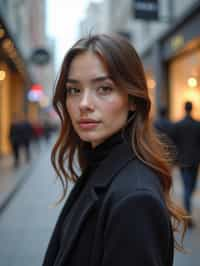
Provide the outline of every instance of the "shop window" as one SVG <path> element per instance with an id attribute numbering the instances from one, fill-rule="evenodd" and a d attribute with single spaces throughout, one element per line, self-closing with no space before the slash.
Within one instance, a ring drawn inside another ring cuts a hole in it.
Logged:
<path id="1" fill-rule="evenodd" d="M 183 118 L 184 114 L 184 103 L 187 101 L 191 101 L 194 107 L 193 114 L 195 118 L 200 120 L 200 48 L 199 48 L 178 58 L 175 58 L 171 63 L 169 67 L 169 71 L 170 93 L 170 115 L 171 119 L 175 121 Z"/>

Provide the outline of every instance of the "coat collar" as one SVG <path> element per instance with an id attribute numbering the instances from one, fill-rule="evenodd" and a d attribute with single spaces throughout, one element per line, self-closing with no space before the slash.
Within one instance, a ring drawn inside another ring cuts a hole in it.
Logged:
<path id="1" fill-rule="evenodd" d="M 96 207 L 101 195 L 102 195 L 102 191 L 106 191 L 109 186 L 114 178 L 118 173 L 121 169 L 125 167 L 129 161 L 133 160 L 135 156 L 129 145 L 124 141 L 112 149 L 112 151 L 106 159 L 97 167 L 89 181 L 84 189 L 85 190 L 81 197 L 80 203 L 76 209 L 75 214 L 70 222 L 69 230 L 68 230 L 65 238 L 64 239 L 55 263 L 56 264 L 52 264 L 56 266 L 66 265 L 66 262 L 71 250 L 74 246 L 79 234 L 81 228 L 85 220 L 93 209 Z M 73 202 L 73 197 L 71 197 L 69 203 L 67 202 L 64 214 L 67 214 L 67 212 L 70 208 Z"/>
<path id="2" fill-rule="evenodd" d="M 90 179 L 91 187 L 96 188 L 105 188 L 112 182 L 113 176 L 117 175 L 118 172 L 131 160 L 135 157 L 135 155 L 131 148 L 129 144 L 124 140 L 124 141 L 112 149 L 111 153 L 108 156 L 96 169 L 94 173 L 92 178 Z"/>

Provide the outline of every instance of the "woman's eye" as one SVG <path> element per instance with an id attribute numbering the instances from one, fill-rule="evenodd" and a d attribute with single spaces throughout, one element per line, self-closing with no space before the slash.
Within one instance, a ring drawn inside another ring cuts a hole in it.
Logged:
<path id="1" fill-rule="evenodd" d="M 76 95 L 80 93 L 80 89 L 79 89 L 75 87 L 67 87 L 66 89 L 67 95 Z"/>
<path id="2" fill-rule="evenodd" d="M 98 92 L 102 94 L 107 94 L 111 92 L 112 90 L 112 88 L 108 86 L 102 86 L 98 88 Z"/>

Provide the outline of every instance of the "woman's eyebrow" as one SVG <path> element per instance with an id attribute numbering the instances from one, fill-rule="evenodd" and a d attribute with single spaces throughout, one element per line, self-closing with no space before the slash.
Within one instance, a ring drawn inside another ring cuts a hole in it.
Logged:
<path id="1" fill-rule="evenodd" d="M 112 81 L 111 77 L 109 76 L 98 76 L 100 77 L 96 77 L 91 79 L 91 82 L 95 83 L 96 82 L 104 81 L 108 79 Z M 77 80 L 73 78 L 68 78 L 66 82 L 70 83 L 74 83 L 77 84 L 82 82 L 79 80 Z"/>
<path id="2" fill-rule="evenodd" d="M 103 81 L 108 80 L 106 79 L 112 80 L 110 76 L 98 76 L 100 77 L 96 77 L 90 81 L 95 82 Z"/>
<path id="3" fill-rule="evenodd" d="M 73 79 L 69 78 L 65 81 L 68 83 L 80 83 L 80 81 L 78 80 Z"/>

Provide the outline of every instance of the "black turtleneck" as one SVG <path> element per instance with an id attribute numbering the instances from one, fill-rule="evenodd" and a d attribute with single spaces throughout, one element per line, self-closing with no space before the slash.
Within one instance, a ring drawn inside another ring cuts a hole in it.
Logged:
<path id="1" fill-rule="evenodd" d="M 90 143 L 86 143 L 85 147 L 84 148 L 84 153 L 87 159 L 87 166 L 86 168 L 76 182 L 74 187 L 70 194 L 71 194 L 70 197 L 72 197 L 76 200 L 79 196 L 88 181 L 101 162 L 105 160 L 109 155 L 115 147 L 123 142 L 130 143 L 130 139 L 128 133 L 123 130 L 119 131 L 108 138 L 102 143 L 93 148 L 92 147 Z"/>
<path id="2" fill-rule="evenodd" d="M 88 167 L 93 169 L 97 167 L 109 154 L 115 146 L 120 144 L 124 141 L 125 137 L 123 132 L 121 130 L 108 138 L 102 143 L 98 145 L 94 148 L 92 148 L 91 144 L 87 144 L 84 151 L 86 157 L 88 162 Z"/>

